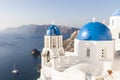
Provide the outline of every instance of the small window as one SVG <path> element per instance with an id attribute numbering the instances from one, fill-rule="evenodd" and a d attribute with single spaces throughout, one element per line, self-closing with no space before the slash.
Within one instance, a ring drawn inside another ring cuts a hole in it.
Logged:
<path id="1" fill-rule="evenodd" d="M 118 38 L 120 39 L 120 32 L 119 35 L 118 33 L 119 37 Z"/>
<path id="2" fill-rule="evenodd" d="M 50 62 L 50 52 L 48 50 L 47 55 L 47 62 Z"/>
<path id="3" fill-rule="evenodd" d="M 103 54 L 102 57 L 104 57 Z"/>
<path id="4" fill-rule="evenodd" d="M 51 39 L 53 40 L 53 42 L 52 45 L 53 43 L 52 48 L 56 48 L 56 38 Z"/>
<path id="5" fill-rule="evenodd" d="M 102 53 L 101 57 L 104 57 L 104 49 L 102 49 Z"/>
<path id="6" fill-rule="evenodd" d="M 91 49 L 87 48 L 87 52 L 86 56 L 89 57 L 90 57 L 90 50 Z"/>
<path id="7" fill-rule="evenodd" d="M 53 44 L 53 48 L 56 48 L 55 44 L 54 46 Z"/>

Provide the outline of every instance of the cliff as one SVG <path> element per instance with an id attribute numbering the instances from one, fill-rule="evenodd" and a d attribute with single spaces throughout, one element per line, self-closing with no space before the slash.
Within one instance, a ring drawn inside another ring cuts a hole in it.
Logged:
<path id="1" fill-rule="evenodd" d="M 70 38 L 67 39 L 63 41 L 63 46 L 66 52 L 67 51 L 74 52 L 74 40 L 77 36 L 78 32 L 78 30 L 74 31 L 71 35 Z"/>

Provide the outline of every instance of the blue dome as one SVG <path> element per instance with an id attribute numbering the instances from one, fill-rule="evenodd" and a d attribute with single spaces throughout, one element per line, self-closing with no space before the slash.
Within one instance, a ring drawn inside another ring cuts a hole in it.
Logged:
<path id="1" fill-rule="evenodd" d="M 82 40 L 93 40 L 97 41 L 106 40 L 112 40 L 112 38 L 110 30 L 103 24 L 99 22 L 91 22 L 83 26 L 80 30 L 78 34 L 77 39 Z"/>
<path id="2" fill-rule="evenodd" d="M 120 16 L 120 9 L 119 9 L 115 11 L 112 15 L 115 16 Z"/>
<path id="3" fill-rule="evenodd" d="M 58 27 L 54 25 L 53 25 L 49 27 L 46 33 L 46 35 L 61 35 L 60 31 Z"/>

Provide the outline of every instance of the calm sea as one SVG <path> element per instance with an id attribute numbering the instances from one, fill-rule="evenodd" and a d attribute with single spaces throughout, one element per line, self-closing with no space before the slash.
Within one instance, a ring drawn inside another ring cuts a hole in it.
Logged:
<path id="1" fill-rule="evenodd" d="M 39 50 L 41 46 L 40 39 L 35 38 L 37 39 L 32 38 L 34 39 L 27 37 L 28 38 L 24 37 L 20 38 L 13 37 L 11 36 L 9 37 L 5 36 L 7 37 L 2 36 L 2 38 L 0 35 L 0 80 L 36 80 L 40 75 L 41 74 L 37 72 L 37 67 L 39 63 L 40 65 L 40 57 L 35 57 L 30 54 L 30 53 L 33 48 L 37 48 Z M 13 67 L 15 63 L 16 68 L 20 71 L 19 75 L 13 75 L 11 72 L 13 68 Z"/>

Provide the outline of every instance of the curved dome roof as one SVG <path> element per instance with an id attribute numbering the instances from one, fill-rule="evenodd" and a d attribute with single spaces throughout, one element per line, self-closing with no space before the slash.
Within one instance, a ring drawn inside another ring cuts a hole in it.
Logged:
<path id="1" fill-rule="evenodd" d="M 116 16 L 120 16 L 120 9 L 118 9 L 111 15 Z"/>
<path id="2" fill-rule="evenodd" d="M 60 31 L 58 27 L 54 25 L 50 25 L 52 26 L 48 27 L 46 34 L 47 35 L 61 35 Z"/>
<path id="3" fill-rule="evenodd" d="M 88 23 L 81 28 L 78 34 L 77 39 L 82 40 L 94 40 L 98 41 L 105 40 L 112 40 L 111 32 L 109 32 L 111 31 L 107 28 L 108 27 L 103 24 L 99 22 L 90 22 Z"/>

